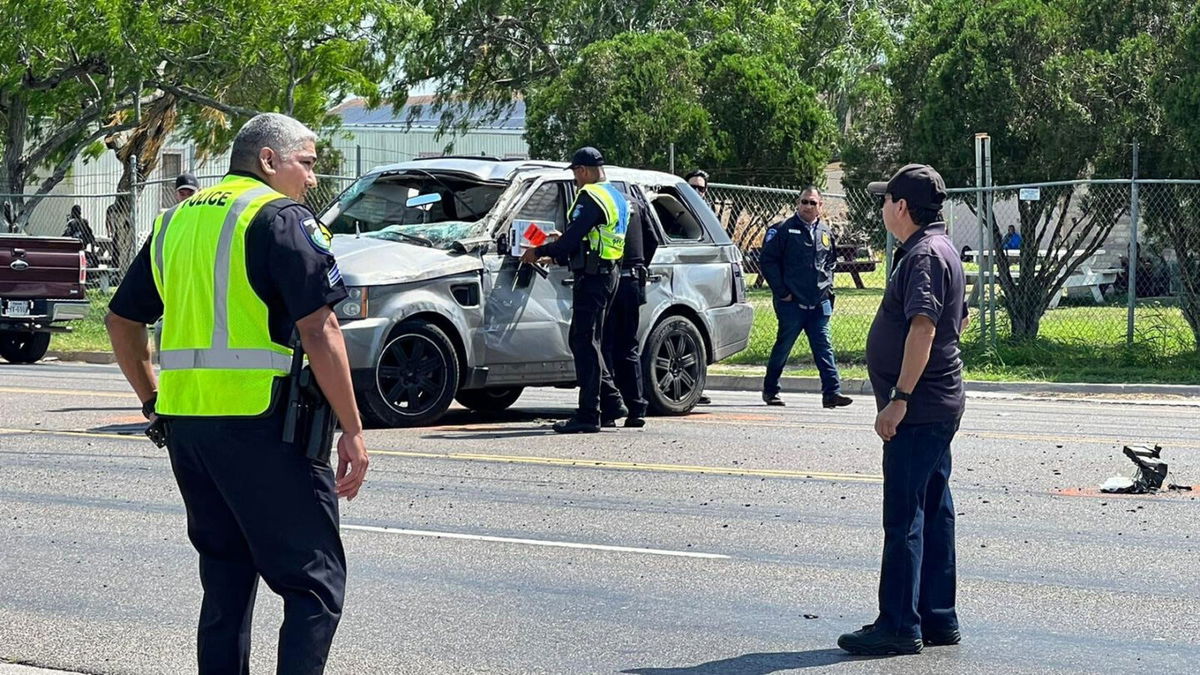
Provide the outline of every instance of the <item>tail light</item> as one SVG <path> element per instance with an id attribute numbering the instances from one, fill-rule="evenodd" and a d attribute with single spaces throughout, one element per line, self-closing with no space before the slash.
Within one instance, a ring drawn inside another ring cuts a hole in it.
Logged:
<path id="1" fill-rule="evenodd" d="M 733 304 L 745 303 L 747 298 L 744 277 L 740 263 L 731 263 L 731 269 L 733 292 Z"/>
<path id="2" fill-rule="evenodd" d="M 87 283 L 87 260 L 85 251 L 81 250 L 79 252 L 79 278 L 78 283 L 82 285 Z"/>

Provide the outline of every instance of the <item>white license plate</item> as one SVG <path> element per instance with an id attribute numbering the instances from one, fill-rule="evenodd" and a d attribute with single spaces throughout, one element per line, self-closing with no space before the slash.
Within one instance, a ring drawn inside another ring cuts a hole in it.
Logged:
<path id="1" fill-rule="evenodd" d="M 8 301 L 5 314 L 14 317 L 26 317 L 30 315 L 31 311 L 31 301 L 17 301 Z"/>

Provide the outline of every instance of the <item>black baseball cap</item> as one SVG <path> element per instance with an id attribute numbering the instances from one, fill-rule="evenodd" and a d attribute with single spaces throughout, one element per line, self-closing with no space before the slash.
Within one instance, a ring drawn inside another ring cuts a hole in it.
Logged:
<path id="1" fill-rule="evenodd" d="M 198 181 L 194 174 L 190 173 L 181 173 L 175 180 L 175 189 L 190 189 L 194 191 L 198 191 L 201 189 Z"/>
<path id="2" fill-rule="evenodd" d="M 568 168 L 585 167 L 597 167 L 605 165 L 603 156 L 599 150 L 591 146 L 587 146 L 579 149 L 572 155 L 571 162 Z"/>
<path id="3" fill-rule="evenodd" d="M 904 199 L 909 209 L 934 213 L 940 211 L 947 192 L 944 180 L 937 171 L 928 165 L 918 164 L 908 164 L 895 173 L 889 180 L 869 183 L 867 189 L 871 194 L 882 197 L 886 194 L 891 194 L 894 201 Z"/>

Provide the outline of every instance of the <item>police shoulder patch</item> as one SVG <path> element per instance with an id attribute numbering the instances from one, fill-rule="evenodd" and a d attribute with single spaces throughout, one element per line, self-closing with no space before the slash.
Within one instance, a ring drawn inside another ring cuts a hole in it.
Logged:
<path id="1" fill-rule="evenodd" d="M 326 226 L 313 218 L 307 218 L 300 224 L 310 244 L 318 251 L 324 253 L 330 252 L 332 240 L 332 235 Z"/>
<path id="2" fill-rule="evenodd" d="M 822 232 L 822 246 L 829 247 L 831 243 L 831 239 L 828 232 Z"/>
<path id="3" fill-rule="evenodd" d="M 778 228 L 768 228 L 766 232 L 765 239 L 764 243 L 769 242 L 775 237 L 778 232 Z"/>

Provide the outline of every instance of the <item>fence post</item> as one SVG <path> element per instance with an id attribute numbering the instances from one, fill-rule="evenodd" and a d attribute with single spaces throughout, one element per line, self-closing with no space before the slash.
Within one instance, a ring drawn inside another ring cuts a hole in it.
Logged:
<path id="1" fill-rule="evenodd" d="M 978 319 L 980 326 L 980 338 L 985 341 L 987 337 L 987 322 L 984 286 L 984 254 L 985 248 L 983 202 L 983 158 L 982 143 L 987 134 L 976 134 L 975 138 L 976 190 L 976 205 L 975 214 L 979 238 L 978 243 L 979 248 L 976 257 L 977 270 L 976 279 L 976 298 L 978 305 Z"/>
<path id="2" fill-rule="evenodd" d="M 669 145 L 669 173 L 675 174 L 675 145 L 672 141 Z"/>
<path id="3" fill-rule="evenodd" d="M 363 172 L 362 159 L 362 150 L 361 145 L 356 145 L 356 170 L 355 177 L 362 176 Z"/>
<path id="4" fill-rule="evenodd" d="M 139 180 L 139 164 L 137 154 L 133 153 L 129 159 L 130 183 L 130 210 L 129 217 L 130 223 L 128 239 L 122 243 L 124 249 L 121 253 L 122 268 L 122 275 L 132 261 L 137 249 L 138 209 L 139 194 L 137 188 Z"/>
<path id="5" fill-rule="evenodd" d="M 1132 149 L 1132 177 L 1130 183 L 1130 237 L 1128 263 L 1128 270 L 1127 331 L 1126 340 L 1127 346 L 1133 346 L 1134 333 L 1138 259 L 1138 226 L 1140 201 L 1138 175 L 1139 151 L 1138 139 L 1134 139 Z"/>

